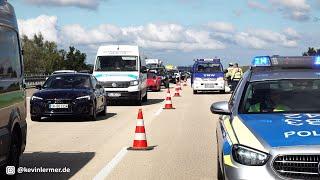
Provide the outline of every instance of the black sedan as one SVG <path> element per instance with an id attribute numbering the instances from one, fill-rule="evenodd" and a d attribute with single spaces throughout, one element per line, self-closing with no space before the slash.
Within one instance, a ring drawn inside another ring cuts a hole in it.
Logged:
<path id="1" fill-rule="evenodd" d="M 30 112 L 32 121 L 40 121 L 42 117 L 75 116 L 82 117 L 86 117 L 92 120 L 96 120 L 97 114 L 102 115 L 106 115 L 106 94 L 103 87 L 99 84 L 95 77 L 89 74 L 75 73 L 69 73 L 65 74 L 59 74 L 50 76 L 41 88 L 41 85 L 36 88 L 40 90 L 34 93 L 30 100 Z"/>

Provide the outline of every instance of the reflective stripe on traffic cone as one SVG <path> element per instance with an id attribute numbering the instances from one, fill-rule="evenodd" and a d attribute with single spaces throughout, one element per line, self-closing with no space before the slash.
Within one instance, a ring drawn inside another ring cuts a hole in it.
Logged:
<path id="1" fill-rule="evenodd" d="M 165 107 L 162 109 L 175 109 L 172 104 L 171 96 L 170 89 L 169 90 L 168 88 L 167 93 L 165 104 Z"/>
<path id="2" fill-rule="evenodd" d="M 137 120 L 137 122 L 136 126 L 134 139 L 133 143 L 133 147 L 128 148 L 128 150 L 151 150 L 154 148 L 152 147 L 148 147 L 148 143 L 147 142 L 145 129 L 143 117 L 142 109 L 139 109 Z"/>
<path id="3" fill-rule="evenodd" d="M 174 97 L 181 97 L 180 93 L 180 89 L 178 85 L 176 85 Z"/>

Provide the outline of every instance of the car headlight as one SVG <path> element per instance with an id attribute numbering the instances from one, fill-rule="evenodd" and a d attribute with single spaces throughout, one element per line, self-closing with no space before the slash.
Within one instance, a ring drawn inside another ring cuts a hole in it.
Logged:
<path id="1" fill-rule="evenodd" d="M 217 81 L 224 81 L 224 78 L 223 77 L 219 77 L 218 79 L 217 77 Z"/>
<path id="2" fill-rule="evenodd" d="M 37 100 L 43 100 L 43 98 L 35 96 L 32 96 L 31 99 L 32 101 Z"/>
<path id="3" fill-rule="evenodd" d="M 233 157 L 235 161 L 241 164 L 249 166 L 261 166 L 265 164 L 268 160 L 269 159 L 269 155 L 263 152 L 249 148 L 244 146 L 238 145 L 234 145 L 232 151 Z"/>
<path id="4" fill-rule="evenodd" d="M 82 96 L 75 99 L 80 100 L 82 100 L 87 99 L 85 100 L 90 100 L 92 98 L 88 95 L 84 96 Z"/>
<path id="5" fill-rule="evenodd" d="M 139 84 L 139 81 L 137 80 L 132 81 L 130 82 L 130 86 L 135 86 Z"/>

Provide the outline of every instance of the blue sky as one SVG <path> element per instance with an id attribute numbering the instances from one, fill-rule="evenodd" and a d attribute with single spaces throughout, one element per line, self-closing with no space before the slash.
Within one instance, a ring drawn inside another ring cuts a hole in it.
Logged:
<path id="1" fill-rule="evenodd" d="M 192 64 L 192 59 L 199 57 L 219 57 L 226 63 L 230 61 L 237 61 L 241 64 L 248 64 L 253 56 L 265 54 L 299 55 L 309 46 L 320 47 L 318 28 L 320 27 L 320 0 L 267 0 L 263 1 L 251 0 L 229 0 L 225 1 L 213 0 L 141 0 L 137 1 L 101 0 L 11 0 L 19 20 L 20 31 L 30 37 L 35 33 L 42 32 L 46 39 L 56 41 L 62 47 L 75 46 L 88 54 L 88 62 L 92 63 L 95 52 L 100 44 L 137 44 L 143 48 L 148 57 L 161 58 L 166 62 L 178 65 Z"/>

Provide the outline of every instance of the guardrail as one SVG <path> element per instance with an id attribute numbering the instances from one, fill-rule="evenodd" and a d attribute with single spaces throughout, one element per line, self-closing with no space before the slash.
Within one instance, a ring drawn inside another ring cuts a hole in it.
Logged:
<path id="1" fill-rule="evenodd" d="M 39 85 L 43 85 L 46 80 L 50 75 L 48 74 L 26 74 L 25 76 L 25 80 L 26 86 L 27 88 L 31 88 L 36 86 Z"/>

